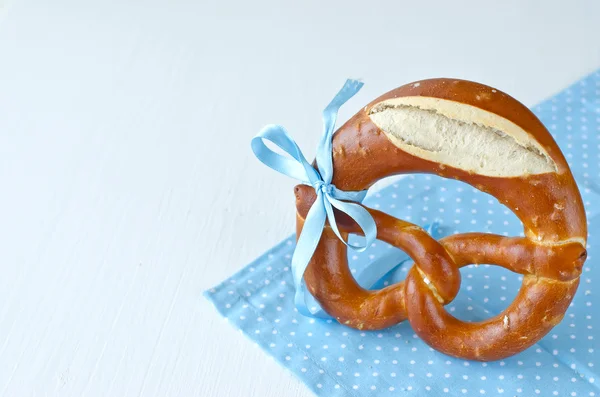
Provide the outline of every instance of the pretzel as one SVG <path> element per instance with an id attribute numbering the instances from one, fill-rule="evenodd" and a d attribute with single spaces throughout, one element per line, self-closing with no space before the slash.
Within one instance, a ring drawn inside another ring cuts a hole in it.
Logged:
<path id="1" fill-rule="evenodd" d="M 304 275 L 307 288 L 327 313 L 349 327 L 364 330 L 383 329 L 408 319 L 416 334 L 436 350 L 455 357 L 484 361 L 498 360 L 515 354 L 533 345 L 561 321 L 577 289 L 586 254 L 587 224 L 581 197 L 566 160 L 550 134 L 534 114 L 518 101 L 499 90 L 473 82 L 451 79 L 431 79 L 408 84 L 387 93 L 366 106 L 335 132 L 333 139 L 333 184 L 341 190 L 356 191 L 367 189 L 382 178 L 406 173 L 428 173 L 459 180 L 493 196 L 515 213 L 523 224 L 525 237 L 508 237 L 483 233 L 456 234 L 436 241 L 418 226 L 391 216 L 383 212 L 367 208 L 377 224 L 377 238 L 405 251 L 415 262 L 404 281 L 376 291 L 365 290 L 356 283 L 348 267 L 346 246 L 326 223 L 321 239 Z M 499 315 L 480 322 L 464 322 L 450 315 L 443 307 L 455 298 L 461 283 L 460 268 L 467 264 L 494 264 L 523 275 L 522 286 L 514 302 Z M 300 185 L 295 187 L 298 236 L 316 195 L 312 186 Z M 347 215 L 336 212 L 336 221 L 344 239 L 350 234 L 361 234 L 360 228 Z"/>

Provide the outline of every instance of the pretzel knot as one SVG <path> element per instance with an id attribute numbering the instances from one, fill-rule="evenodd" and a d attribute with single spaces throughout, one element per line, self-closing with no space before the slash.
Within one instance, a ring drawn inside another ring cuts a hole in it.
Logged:
<path id="1" fill-rule="evenodd" d="M 587 225 L 581 197 L 565 159 L 549 133 L 534 115 L 520 103 L 502 92 L 480 84 L 457 80 L 435 79 L 422 81 L 398 88 L 372 102 L 337 131 L 333 138 L 334 185 L 343 190 L 363 190 L 384 177 L 403 173 L 424 172 L 463 181 L 482 191 L 492 195 L 514 212 L 524 225 L 525 237 L 508 237 L 484 233 L 457 234 L 436 241 L 420 227 L 377 210 L 367 209 L 377 224 L 377 238 L 405 251 L 415 262 L 404 281 L 377 291 L 365 290 L 356 283 L 348 266 L 346 247 L 326 224 L 319 244 L 304 275 L 307 288 L 324 309 L 341 323 L 353 328 L 370 330 L 386 328 L 407 319 L 419 337 L 435 349 L 456 357 L 485 361 L 496 360 L 513 355 L 534 344 L 560 322 L 576 291 L 586 254 Z M 479 263 L 494 264 L 523 275 L 522 286 L 514 302 L 499 315 L 480 322 L 464 322 L 450 315 L 443 307 L 456 297 L 461 284 L 460 267 Z M 296 187 L 297 227 L 299 236 L 307 213 L 316 196 L 313 187 L 301 185 Z M 336 212 L 336 222 L 344 240 L 350 234 L 360 234 L 360 228 L 345 214 Z"/>

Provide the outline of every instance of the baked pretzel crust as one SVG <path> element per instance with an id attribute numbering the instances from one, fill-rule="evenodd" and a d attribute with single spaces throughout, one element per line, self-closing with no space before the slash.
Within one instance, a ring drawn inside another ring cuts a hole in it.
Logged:
<path id="1" fill-rule="evenodd" d="M 326 224 L 322 237 L 304 276 L 307 287 L 326 312 L 348 327 L 372 330 L 386 328 L 408 319 L 416 333 L 433 348 L 459 358 L 489 361 L 511 356 L 534 344 L 560 322 L 576 291 L 586 254 L 587 224 L 582 199 L 567 162 L 549 132 L 531 111 L 509 95 L 485 85 L 457 79 L 431 79 L 409 84 L 389 92 L 370 103 L 335 132 L 333 139 L 333 184 L 341 190 L 364 190 L 386 176 L 413 173 L 428 173 L 459 180 L 495 197 L 512 211 L 523 222 L 525 237 L 508 237 L 483 233 L 456 234 L 436 241 L 418 226 L 373 209 L 368 209 L 377 224 L 377 238 L 404 250 L 415 262 L 404 281 L 377 291 L 365 290 L 356 283 L 348 267 L 346 247 Z M 518 125 L 542 149 L 555 166 L 555 171 L 507 177 L 483 175 L 416 156 L 396 145 L 371 119 L 373 108 L 386 100 L 411 97 L 435 98 L 478 108 Z M 523 284 L 513 303 L 502 314 L 480 322 L 464 322 L 448 314 L 443 306 L 453 301 L 460 287 L 460 267 L 481 263 L 495 264 L 523 275 Z M 300 185 L 295 188 L 297 215 L 297 236 L 301 232 L 308 210 L 317 196 L 310 186 Z M 358 226 L 344 214 L 336 212 L 336 220 L 344 238 L 349 234 L 361 234 Z"/>

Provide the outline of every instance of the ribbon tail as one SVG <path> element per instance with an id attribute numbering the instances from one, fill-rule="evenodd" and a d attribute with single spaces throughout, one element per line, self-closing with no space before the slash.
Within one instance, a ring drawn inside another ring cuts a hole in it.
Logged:
<path id="1" fill-rule="evenodd" d="M 374 242 L 377 236 L 377 227 L 373 218 L 367 210 L 362 206 L 358 204 L 341 201 L 328 195 L 328 200 L 332 206 L 350 216 L 360 227 L 365 237 L 365 242 L 363 246 L 355 246 L 346 244 L 353 249 L 361 252 L 363 251 Z M 337 230 L 337 226 L 334 229 L 335 232 Z M 332 223 L 332 219 L 330 219 L 330 224 Z"/>
<path id="2" fill-rule="evenodd" d="M 332 319 L 333 317 L 328 314 L 324 311 L 320 305 L 312 295 L 308 291 L 303 280 L 298 287 L 299 292 L 295 296 L 295 305 L 299 313 L 306 317 L 310 317 L 324 319 Z"/>
<path id="3" fill-rule="evenodd" d="M 302 286 L 303 276 L 320 240 L 326 220 L 326 214 L 323 202 L 323 197 L 322 193 L 318 193 L 316 200 L 310 209 L 306 217 L 303 228 L 298 239 L 297 244 L 292 259 L 292 274 L 296 288 L 294 300 L 297 308 L 302 314 L 310 316 L 310 312 L 306 308 Z M 308 314 L 302 312 L 305 310 Z"/>
<path id="4" fill-rule="evenodd" d="M 324 131 L 319 145 L 317 149 L 316 159 L 318 168 L 321 175 L 326 183 L 330 183 L 332 179 L 333 175 L 332 144 L 332 136 L 334 131 L 339 109 L 362 88 L 363 83 L 357 80 L 348 79 L 340 90 L 324 110 L 323 117 Z"/>

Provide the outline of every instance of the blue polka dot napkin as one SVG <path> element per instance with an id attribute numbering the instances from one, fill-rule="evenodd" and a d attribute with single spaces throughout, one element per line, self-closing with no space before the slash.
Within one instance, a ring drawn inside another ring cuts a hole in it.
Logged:
<path id="1" fill-rule="evenodd" d="M 382 331 L 366 332 L 350 329 L 331 320 L 323 320 L 304 317 L 296 311 L 293 302 L 294 291 L 290 263 L 295 241 L 292 235 L 230 278 L 204 293 L 222 315 L 293 373 L 318 396 L 444 396 L 600 396 L 597 354 L 600 324 L 600 313 L 595 312 L 598 301 L 592 285 L 596 270 L 596 236 L 600 234 L 600 221 L 597 217 L 600 205 L 600 72 L 596 72 L 532 109 L 552 133 L 565 154 L 581 190 L 589 221 L 588 257 L 577 294 L 562 322 L 537 344 L 519 355 L 498 362 L 482 363 L 452 358 L 431 349 L 416 336 L 407 322 Z M 523 235 L 520 221 L 494 198 L 460 182 L 426 174 L 406 177 L 367 198 L 366 205 L 383 210 L 394 216 L 422 225 L 438 221 L 437 236 L 474 231 L 481 231 L 507 235 Z M 500 313 L 516 296 L 522 277 L 496 266 L 482 265 L 461 268 L 463 279 L 460 294 L 447 308 L 453 315 L 465 320 L 481 320 Z M 388 255 L 396 249 L 378 241 L 364 253 L 350 253 L 349 262 L 353 272 L 358 272 L 372 261 Z M 406 274 L 410 263 L 399 270 Z"/>

